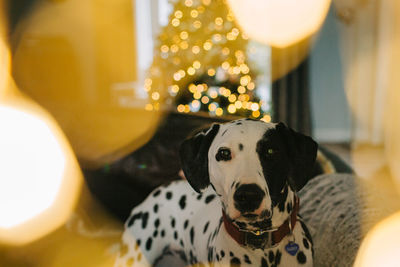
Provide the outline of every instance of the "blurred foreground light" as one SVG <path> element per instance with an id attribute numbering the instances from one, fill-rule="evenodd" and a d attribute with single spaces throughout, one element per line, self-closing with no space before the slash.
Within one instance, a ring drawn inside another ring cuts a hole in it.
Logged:
<path id="1" fill-rule="evenodd" d="M 227 0 L 239 24 L 250 38 L 268 45 L 279 47 L 285 47 L 295 43 L 315 33 L 321 26 L 327 14 L 331 0 L 304 0 L 300 1 L 296 0 Z"/>
<path id="2" fill-rule="evenodd" d="M 384 220 L 377 225 L 372 230 L 363 241 L 358 253 L 354 266 L 357 267 L 373 267 L 377 266 L 382 267 L 399 267 L 400 243 L 397 238 L 400 237 L 400 212 L 399 212 Z"/>

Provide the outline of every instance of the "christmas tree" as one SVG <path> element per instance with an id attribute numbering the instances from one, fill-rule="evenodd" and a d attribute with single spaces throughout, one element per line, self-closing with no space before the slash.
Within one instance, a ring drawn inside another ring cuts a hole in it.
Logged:
<path id="1" fill-rule="evenodd" d="M 256 74 L 249 65 L 246 53 L 248 38 L 236 25 L 233 15 L 223 0 L 180 0 L 171 2 L 175 5 L 169 19 L 169 24 L 163 28 L 155 46 L 154 60 L 149 72 L 149 77 L 146 81 L 145 87 L 154 102 L 148 109 L 159 109 L 160 102 L 172 104 L 174 103 L 178 112 L 192 112 L 205 111 L 212 115 L 220 116 L 229 114 L 247 117 L 259 118 L 263 115 L 261 109 L 262 102 L 254 93 L 256 86 L 254 78 Z"/>

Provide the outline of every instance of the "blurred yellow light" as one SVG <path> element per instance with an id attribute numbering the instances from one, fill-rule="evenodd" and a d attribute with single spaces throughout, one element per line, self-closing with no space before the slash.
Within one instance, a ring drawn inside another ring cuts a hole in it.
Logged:
<path id="1" fill-rule="evenodd" d="M 266 116 L 265 114 L 261 120 L 268 123 L 271 122 L 271 116 L 267 114 Z"/>
<path id="2" fill-rule="evenodd" d="M 243 74 L 248 74 L 249 72 L 249 68 L 246 64 L 242 63 L 241 65 L 240 63 L 240 69 Z"/>
<path id="3" fill-rule="evenodd" d="M 197 89 L 196 85 L 194 85 L 193 83 L 189 85 L 189 90 L 191 93 L 195 93 L 196 91 L 196 87 Z"/>
<path id="4" fill-rule="evenodd" d="M 223 96 L 228 97 L 231 95 L 231 91 L 228 89 L 223 90 L 223 94 L 222 92 Z"/>
<path id="5" fill-rule="evenodd" d="M 200 47 L 198 46 L 194 46 L 192 47 L 192 51 L 194 54 L 198 54 L 200 51 Z"/>
<path id="6" fill-rule="evenodd" d="M 255 89 L 255 85 L 254 82 L 250 82 L 247 86 L 248 89 L 250 90 L 254 90 Z"/>
<path id="7" fill-rule="evenodd" d="M 180 34 L 180 38 L 183 40 L 186 40 L 188 37 L 188 33 L 186 31 L 182 31 Z"/>
<path id="8" fill-rule="evenodd" d="M 246 86 L 249 82 L 250 81 L 249 76 L 246 75 L 246 76 L 241 77 L 240 79 L 240 83 L 242 86 Z"/>
<path id="9" fill-rule="evenodd" d="M 205 104 L 209 103 L 210 99 L 206 96 L 204 96 L 201 98 L 201 102 L 204 104 Z"/>
<path id="10" fill-rule="evenodd" d="M 378 266 L 391 267 L 395 267 L 399 266 L 400 245 L 397 237 L 400 237 L 400 212 L 397 213 L 382 221 L 369 232 L 363 241 L 357 255 L 354 265 L 354 267 L 373 267 Z"/>
<path id="11" fill-rule="evenodd" d="M 180 69 L 182 70 L 179 70 L 178 72 L 181 77 L 182 78 L 186 76 L 184 75 L 186 75 L 184 70 Z"/>
<path id="12" fill-rule="evenodd" d="M 201 67 L 201 63 L 198 61 L 194 61 L 193 64 L 193 66 L 195 69 L 199 69 Z"/>
<path id="13" fill-rule="evenodd" d="M 203 44 L 203 48 L 207 51 L 211 49 L 212 47 L 212 42 L 208 40 L 209 41 L 207 41 Z"/>
<path id="14" fill-rule="evenodd" d="M 195 73 L 195 69 L 193 67 L 189 67 L 187 71 L 188 74 L 190 75 L 194 75 Z"/>
<path id="15" fill-rule="evenodd" d="M 207 74 L 210 76 L 214 76 L 216 72 L 215 71 L 214 69 L 208 69 Z"/>
<path id="16" fill-rule="evenodd" d="M 221 34 L 214 34 L 213 36 L 213 40 L 216 42 L 220 42 L 222 39 L 222 38 Z"/>
<path id="17" fill-rule="evenodd" d="M 176 53 L 179 49 L 179 47 L 175 44 L 171 46 L 171 52 Z"/>
<path id="18" fill-rule="evenodd" d="M 175 81 L 179 81 L 181 78 L 180 74 L 179 73 L 175 73 L 173 76 L 173 78 Z"/>
<path id="19" fill-rule="evenodd" d="M 169 51 L 169 47 L 166 45 L 162 45 L 160 49 L 162 51 L 160 52 L 167 53 Z"/>
<path id="20" fill-rule="evenodd" d="M 180 19 L 181 17 L 182 19 L 183 14 L 184 13 L 180 10 L 177 10 L 174 14 L 176 18 Z"/>
<path id="21" fill-rule="evenodd" d="M 212 0 L 202 0 L 203 4 L 207 6 L 210 5 L 210 4 Z"/>
<path id="22" fill-rule="evenodd" d="M 241 101 L 236 101 L 235 103 L 235 107 L 238 109 L 242 108 L 242 106 L 243 106 Z"/>
<path id="23" fill-rule="evenodd" d="M 185 5 L 189 7 L 191 7 L 193 4 L 193 0 L 185 0 Z"/>
<path id="24" fill-rule="evenodd" d="M 173 93 L 177 93 L 179 90 L 179 86 L 177 85 L 173 85 L 171 86 L 171 90 Z"/>
<path id="25" fill-rule="evenodd" d="M 221 67 L 225 70 L 227 70 L 230 66 L 229 62 L 225 61 L 224 61 L 221 66 L 223 66 Z"/>
<path id="26" fill-rule="evenodd" d="M 154 110 L 153 109 L 153 105 L 149 103 L 145 105 L 145 110 L 150 111 Z"/>
<path id="27" fill-rule="evenodd" d="M 212 98 L 216 98 L 218 96 L 218 92 L 214 90 L 213 90 L 209 92 L 210 97 Z"/>
<path id="28" fill-rule="evenodd" d="M 196 10 L 192 10 L 191 13 L 191 17 L 196 18 L 198 17 L 198 11 Z"/>
<path id="29" fill-rule="evenodd" d="M 240 67 L 239 66 L 235 66 L 233 69 L 233 73 L 235 74 L 239 74 L 240 72 Z"/>
<path id="30" fill-rule="evenodd" d="M 190 106 L 186 104 L 184 107 L 184 111 L 185 113 L 189 113 L 190 111 Z"/>
<path id="31" fill-rule="evenodd" d="M 238 91 L 240 94 L 244 94 L 246 91 L 245 87 L 241 86 L 238 87 Z"/>
<path id="32" fill-rule="evenodd" d="M 229 11 L 227 15 L 227 20 L 229 21 L 233 21 L 234 20 L 234 16 L 231 10 L 229 8 Z"/>
<path id="33" fill-rule="evenodd" d="M 239 94 L 238 100 L 241 101 L 246 101 L 246 99 L 245 95 L 241 94 L 240 96 Z"/>
<path id="34" fill-rule="evenodd" d="M 182 41 L 179 45 L 181 49 L 185 50 L 185 49 L 189 48 L 187 47 L 189 46 L 187 41 Z"/>
<path id="35" fill-rule="evenodd" d="M 231 113 L 235 113 L 236 112 L 236 108 L 234 104 L 230 104 L 228 107 L 228 112 Z"/>
<path id="36" fill-rule="evenodd" d="M 218 25 L 222 25 L 223 23 L 223 19 L 221 17 L 217 17 L 215 20 L 215 24 Z"/>
<path id="37" fill-rule="evenodd" d="M 217 108 L 215 112 L 216 115 L 219 116 L 223 115 L 223 109 L 221 108 Z"/>
<path id="38" fill-rule="evenodd" d="M 152 84 L 152 79 L 148 78 L 146 78 L 145 81 L 145 86 L 151 86 Z"/>
<path id="39" fill-rule="evenodd" d="M 185 106 L 182 104 L 178 105 L 177 108 L 178 112 L 184 112 L 185 110 Z"/>
<path id="40" fill-rule="evenodd" d="M 197 29 L 199 29 L 202 25 L 201 21 L 197 20 L 193 22 L 193 26 Z"/>
<path id="41" fill-rule="evenodd" d="M 222 50 L 222 54 L 225 55 L 229 55 L 230 51 L 231 50 L 227 47 L 224 47 Z"/>
<path id="42" fill-rule="evenodd" d="M 171 22 L 171 23 L 174 27 L 178 27 L 180 24 L 180 20 L 176 18 L 174 18 Z"/>
<path id="43" fill-rule="evenodd" d="M 152 97 L 153 100 L 159 100 L 160 96 L 161 95 L 157 92 L 153 92 L 151 97 Z"/>
<path id="44" fill-rule="evenodd" d="M 301 1 L 295 0 L 249 0 L 245 1 L 239 0 L 228 0 L 227 2 L 230 6 L 234 14 L 236 19 L 246 33 L 255 40 L 270 45 L 280 47 L 284 47 L 297 42 L 315 33 L 321 26 L 327 14 L 331 0 L 305 0 Z"/>
<path id="45" fill-rule="evenodd" d="M 235 40 L 236 38 L 236 36 L 230 32 L 228 33 L 227 34 L 227 39 L 231 41 Z"/>
<path id="46" fill-rule="evenodd" d="M 252 114 L 253 117 L 258 118 L 260 116 L 260 112 L 257 110 L 258 111 L 253 111 Z"/>
<path id="47" fill-rule="evenodd" d="M 235 102 L 237 98 L 235 94 L 231 94 L 230 96 L 229 94 L 228 100 L 233 103 L 234 102 Z"/>
<path id="48" fill-rule="evenodd" d="M 199 92 L 195 92 L 193 95 L 194 98 L 196 99 L 200 99 L 201 97 L 201 93 Z"/>
<path id="49" fill-rule="evenodd" d="M 212 104 L 209 104 L 208 108 L 210 112 L 211 110 L 211 112 L 216 110 L 217 108 L 216 104 L 215 103 L 210 103 Z"/>

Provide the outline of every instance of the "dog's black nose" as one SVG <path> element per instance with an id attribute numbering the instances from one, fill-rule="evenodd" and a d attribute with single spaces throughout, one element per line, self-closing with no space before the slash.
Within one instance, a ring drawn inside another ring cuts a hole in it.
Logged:
<path id="1" fill-rule="evenodd" d="M 239 186 L 233 196 L 235 208 L 242 213 L 251 212 L 255 210 L 260 206 L 261 202 L 264 197 L 265 194 L 263 190 L 256 184 L 245 184 L 240 186 Z"/>

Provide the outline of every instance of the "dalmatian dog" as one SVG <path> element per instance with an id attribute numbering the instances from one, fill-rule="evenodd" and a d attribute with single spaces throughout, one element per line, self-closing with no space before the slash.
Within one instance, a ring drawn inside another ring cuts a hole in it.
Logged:
<path id="1" fill-rule="evenodd" d="M 296 192 L 300 190 L 310 179 L 317 152 L 317 144 L 309 137 L 296 132 L 281 123 L 268 123 L 246 119 L 242 119 L 223 124 L 216 124 L 183 142 L 180 149 L 182 167 L 187 180 L 176 181 L 166 186 L 159 187 L 141 204 L 133 209 L 131 214 L 126 222 L 122 240 L 122 246 L 114 266 L 154 266 L 161 256 L 168 252 L 177 252 L 185 263 L 198 266 L 313 266 L 313 252 L 311 236 L 298 214 L 299 202 Z"/>

